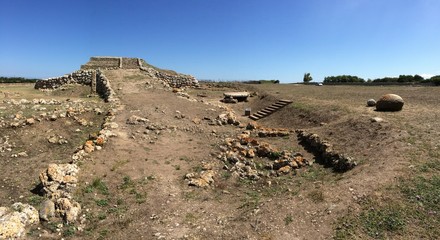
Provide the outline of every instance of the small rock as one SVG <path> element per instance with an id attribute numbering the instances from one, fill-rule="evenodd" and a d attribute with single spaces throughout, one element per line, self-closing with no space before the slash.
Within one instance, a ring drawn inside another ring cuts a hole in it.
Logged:
<path id="1" fill-rule="evenodd" d="M 54 216 L 55 216 L 55 203 L 48 199 L 47 199 L 40 204 L 39 218 L 45 221 L 49 221 L 50 218 Z"/>
<path id="2" fill-rule="evenodd" d="M 376 101 L 374 99 L 371 99 L 367 100 L 367 105 L 368 107 L 372 107 L 376 105 Z"/>
<path id="3" fill-rule="evenodd" d="M 374 117 L 370 119 L 372 123 L 373 122 L 382 122 L 385 120 L 379 117 Z"/>

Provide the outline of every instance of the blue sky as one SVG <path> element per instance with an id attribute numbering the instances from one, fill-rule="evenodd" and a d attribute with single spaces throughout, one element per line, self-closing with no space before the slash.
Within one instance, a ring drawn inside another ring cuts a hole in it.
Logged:
<path id="1" fill-rule="evenodd" d="M 0 76 L 51 77 L 62 75 L 76 70 L 92 56 L 116 56 L 139 57 L 156 66 L 193 75 L 200 79 L 229 80 L 278 79 L 284 82 L 301 82 L 304 72 L 310 72 L 315 81 L 320 81 L 326 76 L 349 74 L 367 79 L 404 74 L 440 75 L 440 0 L 434 0 L 220 0 L 114 0 L 110 1 L 98 0 L 39 0 L 0 0 Z"/>

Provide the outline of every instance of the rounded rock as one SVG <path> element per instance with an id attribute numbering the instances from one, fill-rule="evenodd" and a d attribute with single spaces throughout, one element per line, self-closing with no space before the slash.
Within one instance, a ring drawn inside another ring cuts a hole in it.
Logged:
<path id="1" fill-rule="evenodd" d="M 368 107 L 372 107 L 376 105 L 376 101 L 374 99 L 371 99 L 367 100 L 367 105 Z"/>
<path id="2" fill-rule="evenodd" d="M 395 94 L 385 94 L 377 101 L 376 106 L 376 110 L 379 111 L 401 111 L 404 104 L 404 100 L 399 96 Z"/>

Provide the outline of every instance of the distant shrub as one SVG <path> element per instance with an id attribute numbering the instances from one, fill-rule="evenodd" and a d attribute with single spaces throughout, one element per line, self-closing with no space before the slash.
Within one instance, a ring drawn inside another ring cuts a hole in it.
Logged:
<path id="1" fill-rule="evenodd" d="M 34 83 L 39 80 L 42 80 L 40 79 L 29 79 L 21 77 L 0 77 L 0 83 Z"/>
<path id="2" fill-rule="evenodd" d="M 375 82 L 380 82 L 405 83 L 414 83 L 423 82 L 425 79 L 419 75 L 401 75 L 398 77 L 389 77 L 379 78 L 372 81 Z"/>
<path id="3" fill-rule="evenodd" d="M 436 75 L 438 76 L 434 76 L 429 79 L 430 82 L 437 86 L 440 86 L 440 75 Z"/>
<path id="4" fill-rule="evenodd" d="M 341 75 L 337 76 L 331 76 L 325 77 L 323 82 L 326 83 L 364 83 L 365 81 L 365 80 L 356 76 L 346 75 Z"/>

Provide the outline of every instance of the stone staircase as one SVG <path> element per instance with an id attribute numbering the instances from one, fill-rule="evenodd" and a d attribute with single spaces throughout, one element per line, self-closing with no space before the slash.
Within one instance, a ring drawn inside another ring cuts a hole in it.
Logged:
<path id="1" fill-rule="evenodd" d="M 275 103 L 269 106 L 264 108 L 253 114 L 249 116 L 249 118 L 256 121 L 260 119 L 268 116 L 282 108 L 292 103 L 294 101 L 282 99 L 280 100 L 279 100 Z"/>

